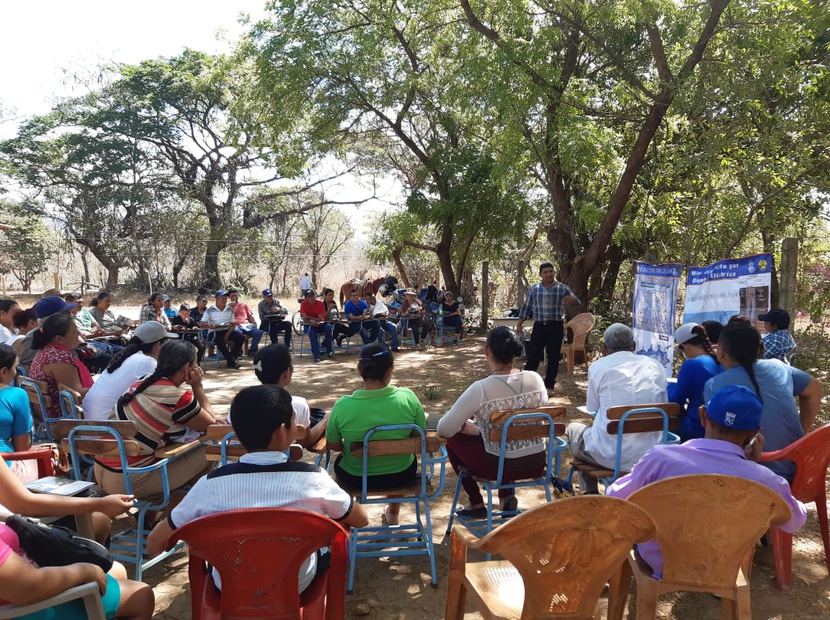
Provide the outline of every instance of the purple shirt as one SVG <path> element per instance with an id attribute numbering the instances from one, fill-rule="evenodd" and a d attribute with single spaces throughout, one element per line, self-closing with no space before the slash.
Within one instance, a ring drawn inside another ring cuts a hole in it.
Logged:
<path id="1" fill-rule="evenodd" d="M 652 483 L 671 477 L 700 474 L 718 474 L 740 477 L 763 484 L 780 495 L 791 509 L 792 517 L 788 522 L 780 526 L 785 532 L 792 533 L 798 530 L 806 521 L 806 511 L 804 505 L 792 496 L 789 485 L 785 479 L 763 466 L 747 459 L 740 447 L 727 441 L 710 439 L 694 439 L 680 445 L 658 445 L 645 454 L 628 475 L 621 477 L 607 489 L 606 495 L 626 499 L 636 491 Z M 663 561 L 659 545 L 656 539 L 637 546 L 639 553 L 652 569 L 655 579 L 662 579 Z"/>

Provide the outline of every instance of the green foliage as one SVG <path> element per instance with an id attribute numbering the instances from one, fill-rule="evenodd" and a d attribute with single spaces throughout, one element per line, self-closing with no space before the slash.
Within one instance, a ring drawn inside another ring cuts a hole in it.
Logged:
<path id="1" fill-rule="evenodd" d="M 8 230 L 0 231 L 0 274 L 13 274 L 20 282 L 25 290 L 30 292 L 33 279 L 38 275 L 47 271 L 57 240 L 53 232 L 46 227 L 39 215 L 40 208 L 30 203 L 17 203 L 9 201 L 0 201 L 0 222 L 8 226 Z"/>

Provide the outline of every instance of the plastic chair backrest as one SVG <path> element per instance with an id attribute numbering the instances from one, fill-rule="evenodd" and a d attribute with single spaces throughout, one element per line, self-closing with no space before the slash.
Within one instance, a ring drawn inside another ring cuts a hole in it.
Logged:
<path id="1" fill-rule="evenodd" d="M 662 582 L 709 591 L 721 588 L 733 589 L 741 565 L 748 566 L 756 544 L 771 525 L 779 525 L 791 519 L 791 511 L 783 499 L 776 493 L 762 484 L 739 477 L 706 474 L 668 478 L 651 484 L 633 493 L 627 500 L 644 509 L 657 523 L 657 540 L 662 551 L 664 565 Z"/>
<path id="2" fill-rule="evenodd" d="M 414 424 L 382 425 L 369 430 L 365 435 L 361 446 L 352 445 L 350 448 L 353 455 L 362 457 L 362 477 L 361 504 L 372 503 L 369 497 L 370 493 L 368 487 L 368 471 L 369 459 L 380 456 L 415 454 L 422 464 L 419 468 L 418 484 L 421 490 L 417 497 L 426 498 L 428 489 L 428 479 L 427 468 L 423 464 L 428 462 L 427 455 L 428 449 L 437 448 L 437 439 L 428 442 L 424 429 Z M 410 431 L 412 437 L 401 439 L 392 439 L 388 437 L 388 433 L 402 430 Z M 378 433 L 387 434 L 386 438 L 376 437 L 373 441 L 372 437 Z M 382 455 L 372 448 L 383 448 Z M 384 442 L 370 447 L 371 442 Z M 443 490 L 443 476 L 441 476 L 441 485 Z"/>
<path id="3" fill-rule="evenodd" d="M 547 503 L 525 512 L 490 532 L 473 546 L 481 552 L 503 555 L 517 570 L 523 578 L 525 595 L 522 618 L 551 618 L 559 616 L 591 617 L 598 599 L 607 581 L 625 559 L 634 544 L 654 538 L 656 528 L 654 522 L 642 509 L 626 501 L 606 496 L 578 496 Z"/>
<path id="4" fill-rule="evenodd" d="M 59 399 L 62 415 L 63 418 L 72 419 L 83 419 L 83 411 L 75 399 L 75 393 L 65 389 L 59 392 Z"/>
<path id="5" fill-rule="evenodd" d="M 830 423 L 813 431 L 783 449 L 773 452 L 763 452 L 757 462 L 769 462 L 779 460 L 790 460 L 796 463 L 796 472 L 791 485 L 793 496 L 803 502 L 815 501 L 818 497 L 823 497 L 827 470 L 830 463 Z"/>
<path id="6" fill-rule="evenodd" d="M 0 618 L 17 618 L 23 616 L 34 616 L 38 612 L 75 600 L 79 599 L 83 602 L 86 616 L 90 620 L 107 620 L 97 583 L 92 582 L 83 584 L 69 588 L 58 594 L 38 602 L 25 605 L 15 606 L 11 605 L 5 606 L 0 606 Z"/>
<path id="7" fill-rule="evenodd" d="M 570 328 L 573 334 L 573 338 L 570 344 L 573 348 L 584 349 L 586 345 L 588 336 L 595 325 L 596 321 L 594 316 L 590 313 L 582 313 L 575 316 L 566 324 L 566 328 Z"/>
<path id="8" fill-rule="evenodd" d="M 189 544 L 190 564 L 189 570 L 191 585 L 212 577 L 205 563 L 216 568 L 221 578 L 221 618 L 277 618 L 300 617 L 301 600 L 298 591 L 298 576 L 301 565 L 309 556 L 322 547 L 330 547 L 331 553 L 326 601 L 326 618 L 342 618 L 345 614 L 345 578 L 348 534 L 340 524 L 324 516 L 304 510 L 280 508 L 258 508 L 221 512 L 197 519 L 178 528 L 167 542 L 167 547 L 172 548 L 176 541 L 183 540 Z"/>

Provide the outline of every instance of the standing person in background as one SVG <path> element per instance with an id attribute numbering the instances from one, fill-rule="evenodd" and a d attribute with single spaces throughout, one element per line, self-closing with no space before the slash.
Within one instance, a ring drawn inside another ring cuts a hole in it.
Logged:
<path id="1" fill-rule="evenodd" d="M 790 323 L 790 316 L 785 310 L 778 308 L 772 310 L 766 314 L 759 315 L 758 319 L 764 323 L 767 335 L 763 337 L 764 352 L 763 359 L 777 359 L 789 363 L 787 357 L 796 349 L 797 345 L 788 330 Z"/>
<path id="2" fill-rule="evenodd" d="M 300 282 L 301 296 L 305 297 L 308 290 L 312 288 L 311 280 L 307 272 L 300 278 Z"/>
<path id="3" fill-rule="evenodd" d="M 536 371 L 547 350 L 547 367 L 544 379 L 546 387 L 550 390 L 554 389 L 561 357 L 561 347 L 564 336 L 565 303 L 580 303 L 572 290 L 567 285 L 556 282 L 553 265 L 547 262 L 541 264 L 539 271 L 541 281 L 530 287 L 525 301 L 519 313 L 519 320 L 516 326 L 516 331 L 521 338 L 523 322 L 532 317 L 534 322 L 530 341 L 527 346 L 527 362 L 524 369 Z"/>
<path id="4" fill-rule="evenodd" d="M 282 306 L 278 300 L 274 298 L 272 289 L 264 289 L 262 292 L 263 299 L 258 303 L 258 312 L 260 320 L 260 330 L 268 332 L 272 344 L 278 342 L 278 335 L 283 332 L 285 345 L 291 347 L 292 329 L 291 321 L 287 320 L 287 309 Z"/>
<path id="5" fill-rule="evenodd" d="M 253 357 L 258 350 L 260 341 L 264 332 L 256 327 L 255 319 L 249 307 L 244 303 L 239 301 L 238 289 L 232 287 L 228 289 L 228 293 L 230 300 L 229 304 L 233 311 L 236 332 L 245 336 L 250 336 L 252 340 L 249 355 Z"/>
<path id="6" fill-rule="evenodd" d="M 15 300 L 9 299 L 0 299 L 0 343 L 4 343 L 15 334 L 13 323 L 14 315 L 20 310 L 20 306 Z"/>

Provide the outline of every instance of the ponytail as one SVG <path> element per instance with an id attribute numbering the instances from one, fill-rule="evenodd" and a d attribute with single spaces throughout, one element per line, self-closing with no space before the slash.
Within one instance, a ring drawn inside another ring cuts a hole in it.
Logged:
<path id="1" fill-rule="evenodd" d="M 740 321 L 736 321 L 725 325 L 720 337 L 719 345 L 730 358 L 744 369 L 748 375 L 758 397 L 763 400 L 762 394 L 754 372 L 754 365 L 758 358 L 761 342 L 760 334 L 755 328 Z"/>
<path id="2" fill-rule="evenodd" d="M 140 351 L 146 355 L 150 353 L 156 343 L 145 343 L 137 337 L 133 336 L 126 346 L 114 355 L 106 369 L 107 372 L 112 373 L 116 371 L 123 363 L 129 357 Z"/>
<path id="3" fill-rule="evenodd" d="M 56 337 L 66 335 L 74 323 L 74 317 L 68 312 L 59 312 L 48 317 L 43 323 L 41 327 L 33 332 L 31 347 L 34 350 L 38 350 L 44 347 Z"/>
<path id="4" fill-rule="evenodd" d="M 704 327 L 700 325 L 696 325 L 692 328 L 692 332 L 695 336 L 683 343 L 702 347 L 707 355 L 717 362 L 717 356 L 712 346 L 712 344 Z"/>
<path id="5" fill-rule="evenodd" d="M 173 340 L 160 349 L 156 370 L 144 379 L 138 387 L 132 392 L 127 392 L 118 399 L 118 408 L 124 407 L 137 395 L 141 393 L 153 384 L 162 378 L 169 378 L 185 365 L 190 364 L 196 361 L 197 349 L 191 342 L 183 340 Z"/>

